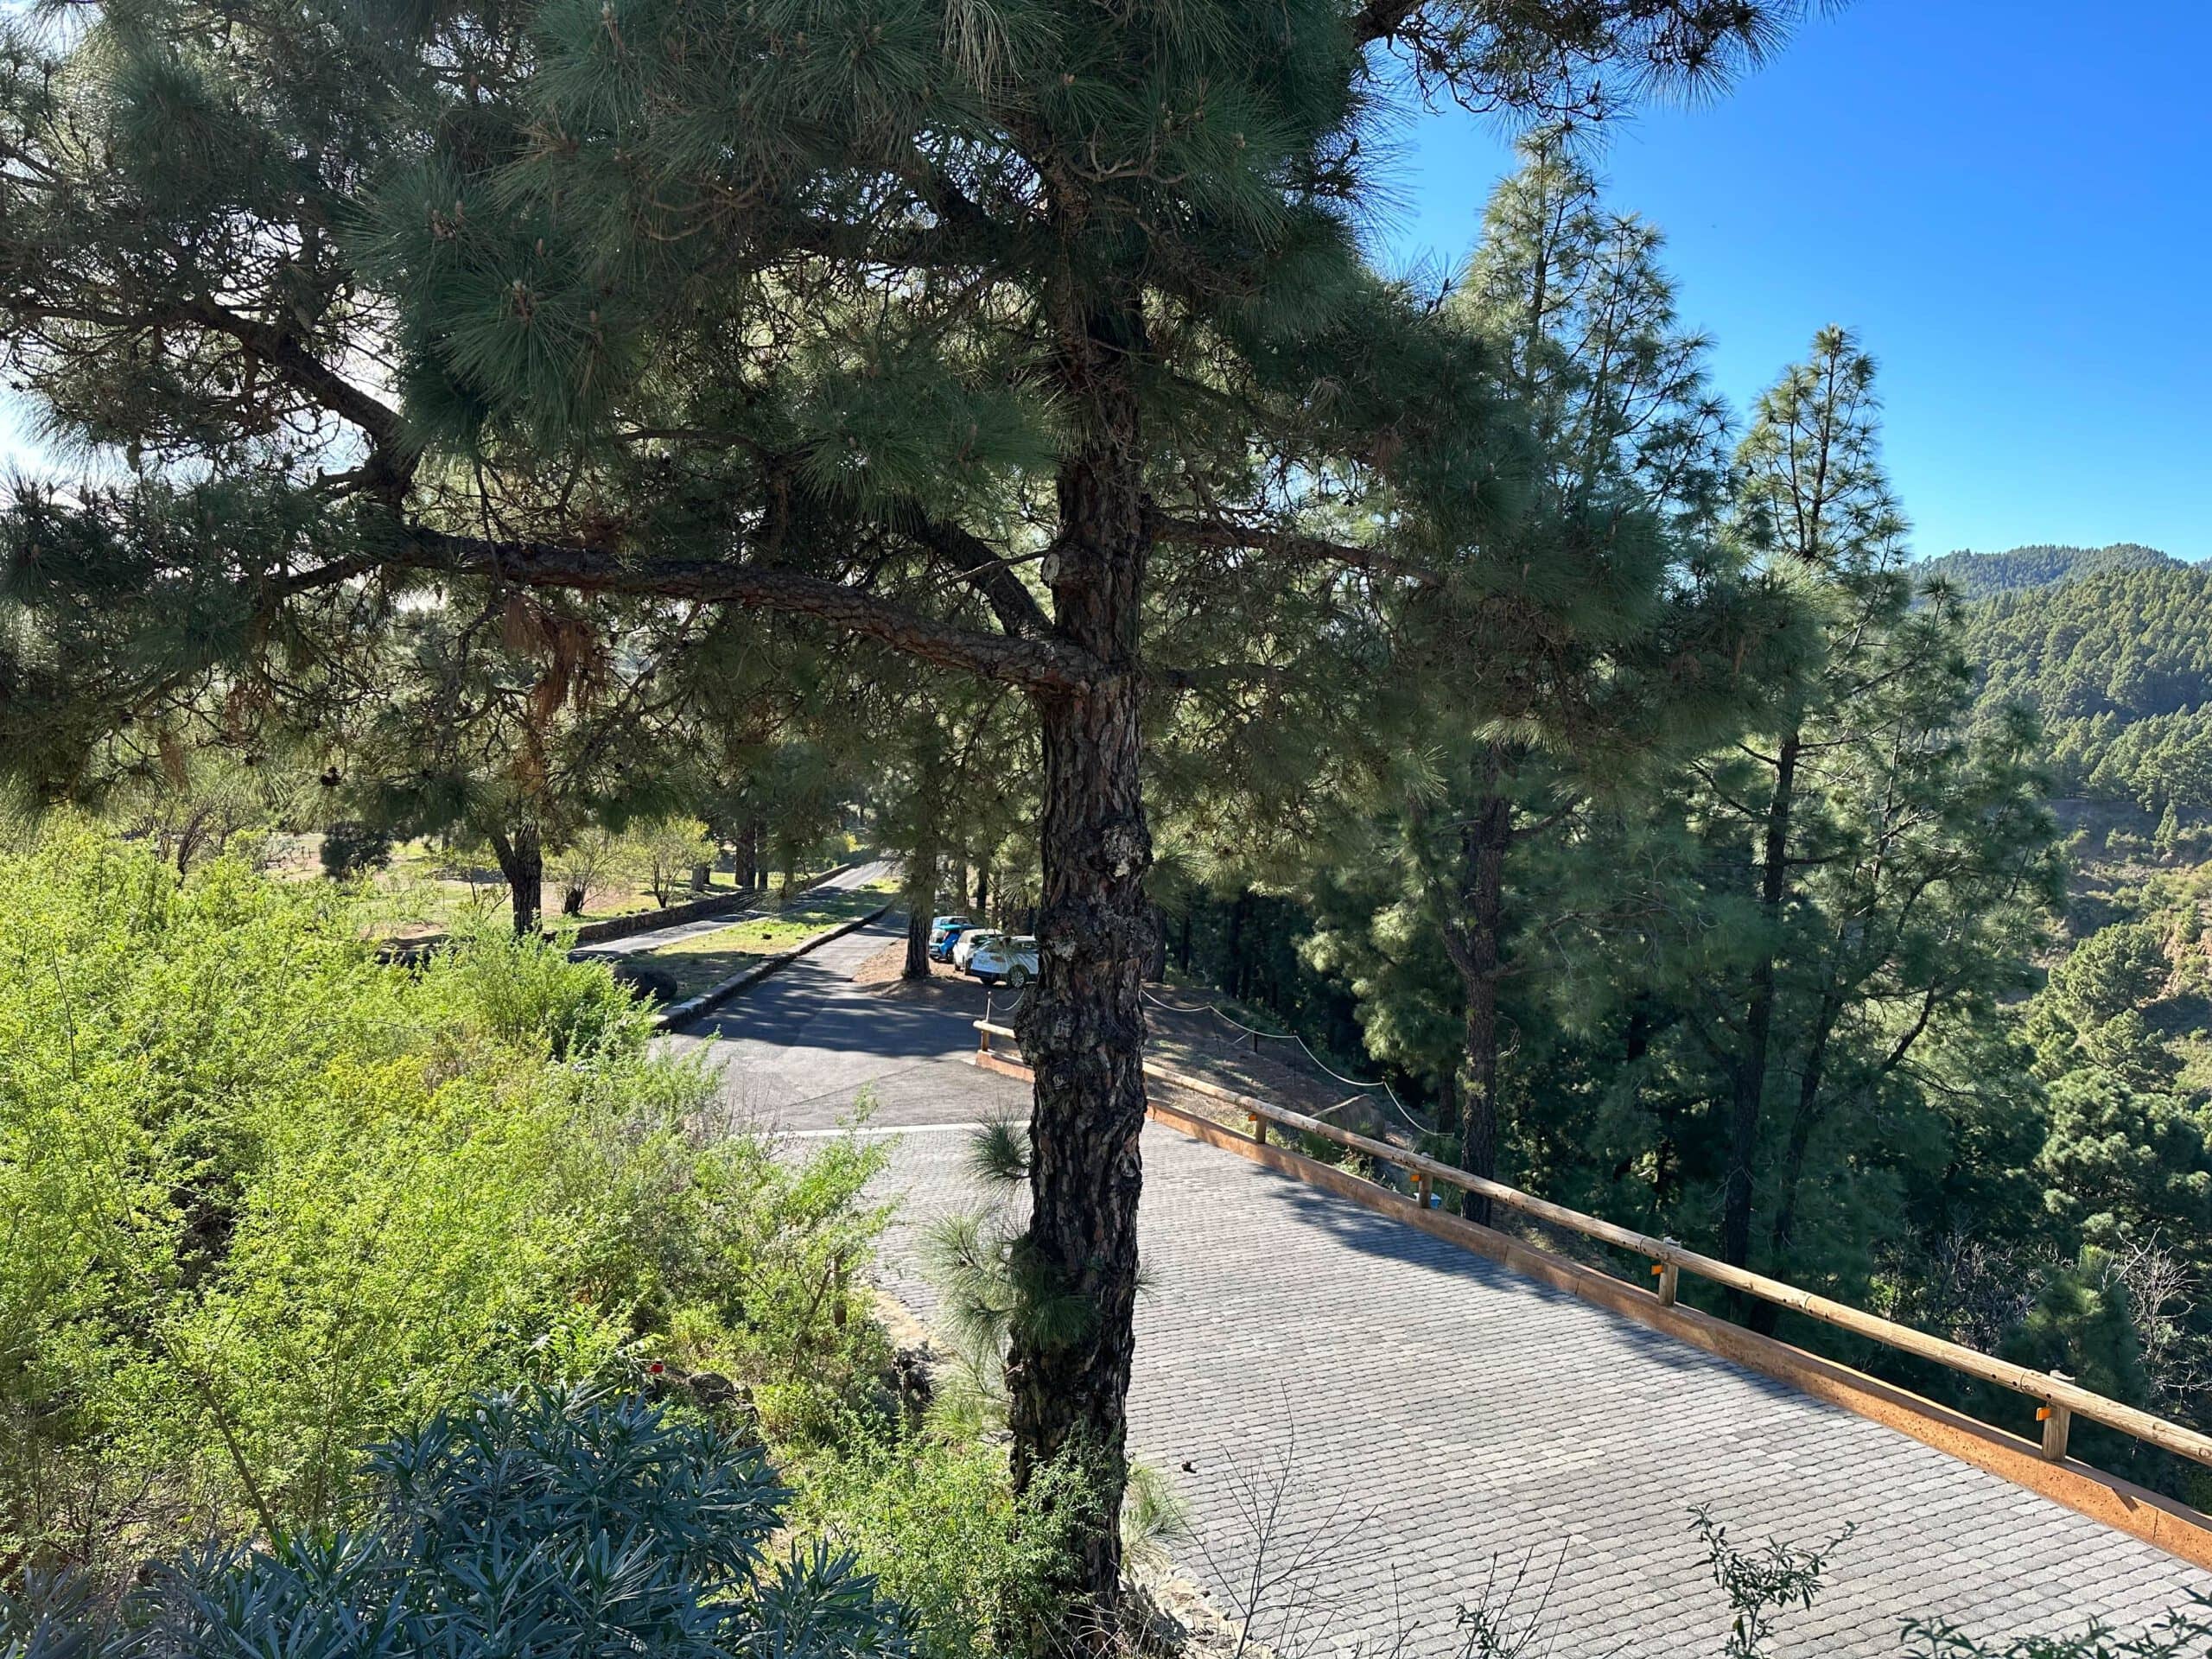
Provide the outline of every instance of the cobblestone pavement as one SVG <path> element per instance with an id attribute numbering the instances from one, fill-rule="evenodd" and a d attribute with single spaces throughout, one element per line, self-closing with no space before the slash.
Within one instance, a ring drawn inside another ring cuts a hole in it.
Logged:
<path id="1" fill-rule="evenodd" d="M 2212 1575 L 1954 1459 L 1338 1198 L 1155 1125 L 1147 1128 L 1143 1248 L 1154 1288 L 1140 1309 L 1132 1433 L 1140 1454 L 1169 1472 L 1194 1510 L 1195 1540 L 1179 1552 L 1185 1570 L 1234 1611 L 1268 1533 L 1262 1630 L 1298 1653 L 1380 1652 L 1409 1628 L 1410 1655 L 1458 1652 L 1455 1610 L 1520 1580 L 1516 1611 L 1541 1615 L 1557 1659 L 1719 1654 L 1729 1618 L 1690 1530 L 1690 1507 L 1706 1504 L 1738 1543 L 1823 1543 L 1849 1525 L 1815 1609 L 1782 1616 L 1773 1652 L 1794 1656 L 1897 1656 L 1906 1618 L 1942 1616 L 1982 1635 L 2075 1629 L 2092 1617 L 2137 1627 L 2212 1586 Z M 809 1136 L 830 1128 L 864 1085 L 874 1096 L 874 1129 L 903 1129 L 887 1180 L 906 1199 L 886 1253 L 885 1285 L 927 1318 L 934 1298 L 914 1265 L 918 1234 L 933 1217 L 976 1203 L 957 1126 L 1026 1107 L 1026 1089 L 964 1064 L 974 1039 L 963 1017 L 882 1002 L 844 982 L 853 965 L 893 934 L 873 928 L 766 982 L 706 1033 L 741 1110 Z"/>

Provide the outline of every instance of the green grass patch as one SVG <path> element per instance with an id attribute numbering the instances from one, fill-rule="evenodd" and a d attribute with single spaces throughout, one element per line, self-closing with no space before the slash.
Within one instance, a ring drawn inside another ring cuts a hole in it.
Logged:
<path id="1" fill-rule="evenodd" d="M 815 935 L 868 915 L 880 906 L 884 895 L 864 889 L 799 897 L 786 907 L 631 957 L 635 966 L 654 969 L 674 982 L 677 1000 L 696 995 L 764 957 L 787 951 Z"/>

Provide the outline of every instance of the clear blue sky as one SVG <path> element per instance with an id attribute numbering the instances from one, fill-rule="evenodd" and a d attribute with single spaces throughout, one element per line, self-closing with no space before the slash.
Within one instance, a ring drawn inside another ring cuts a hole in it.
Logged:
<path id="1" fill-rule="evenodd" d="M 1648 111 L 1617 131 L 1599 159 L 1614 206 L 1639 213 L 1667 232 L 1684 319 L 1716 336 L 1715 381 L 1739 410 L 1829 321 L 1856 330 L 1883 370 L 1889 465 L 1923 554 L 2028 543 L 2140 541 L 2184 556 L 2212 556 L 2212 104 L 2203 77 L 2212 56 L 2212 5 L 2196 0 L 2109 5 L 2082 0 L 1861 0 L 1806 24 L 1779 58 L 1714 101 Z M 1379 227 L 1378 252 L 1389 264 L 1459 259 L 1471 245 L 1487 188 L 1512 161 L 1499 128 L 1453 111 L 1408 128 L 1389 175 L 1402 207 Z"/>

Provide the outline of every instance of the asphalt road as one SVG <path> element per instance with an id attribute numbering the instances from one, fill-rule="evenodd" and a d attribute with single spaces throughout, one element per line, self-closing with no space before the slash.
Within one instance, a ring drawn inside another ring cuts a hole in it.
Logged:
<path id="1" fill-rule="evenodd" d="M 742 1120 L 766 1128 L 804 1132 L 830 1129 L 869 1102 L 878 1125 L 901 1127 L 976 1121 L 984 1111 L 1024 1109 L 1027 1091 L 1008 1080 L 977 1071 L 967 1060 L 977 1043 L 972 1022 L 985 1011 L 985 988 L 950 986 L 927 1003 L 906 1000 L 889 987 L 855 985 L 850 976 L 868 957 L 905 937 L 905 918 L 895 912 L 874 925 L 826 944 L 665 1040 L 685 1052 L 706 1052 L 723 1075 L 725 1101 Z"/>

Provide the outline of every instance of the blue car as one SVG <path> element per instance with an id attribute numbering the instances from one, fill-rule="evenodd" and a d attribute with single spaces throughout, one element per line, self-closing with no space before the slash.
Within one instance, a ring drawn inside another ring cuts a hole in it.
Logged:
<path id="1" fill-rule="evenodd" d="M 927 945 L 927 953 L 931 959 L 941 962 L 949 961 L 953 946 L 962 933 L 977 925 L 970 918 L 959 915 L 945 915 L 932 918 Z"/>

